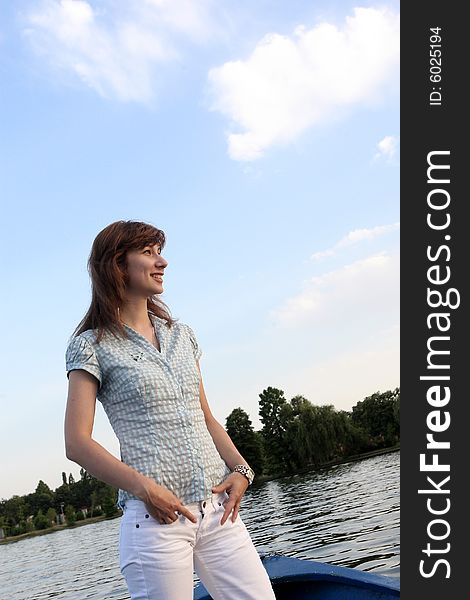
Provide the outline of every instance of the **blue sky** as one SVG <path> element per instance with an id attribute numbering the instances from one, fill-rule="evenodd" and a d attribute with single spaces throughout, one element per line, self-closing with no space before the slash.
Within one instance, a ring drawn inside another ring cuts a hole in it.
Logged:
<path id="1" fill-rule="evenodd" d="M 235 406 L 245 409 L 258 430 L 258 394 L 269 385 L 283 389 L 288 399 L 300 393 L 316 404 L 331 404 L 346 411 L 369 394 L 399 386 L 399 2 L 281 1 L 142 0 L 138 1 L 24 0 L 0 3 L 0 192 L 2 204 L 2 354 L 0 498 L 33 491 L 40 477 L 53 488 L 61 484 L 61 471 L 78 473 L 79 467 L 65 458 L 62 433 L 67 383 L 63 366 L 66 342 L 88 306 L 90 289 L 85 265 L 93 238 L 104 226 L 118 219 L 143 219 L 163 229 L 167 235 L 165 300 L 175 317 L 193 326 L 203 350 L 201 366 L 210 406 L 222 424 Z M 98 404 L 94 438 L 118 455 L 118 444 Z"/>

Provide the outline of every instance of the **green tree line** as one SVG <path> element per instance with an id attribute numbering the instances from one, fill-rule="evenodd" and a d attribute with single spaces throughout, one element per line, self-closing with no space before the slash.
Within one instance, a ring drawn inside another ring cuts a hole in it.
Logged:
<path id="1" fill-rule="evenodd" d="M 63 524 L 72 525 L 78 521 L 103 515 L 110 517 L 115 515 L 118 511 L 116 504 L 117 492 L 113 487 L 106 484 L 93 477 L 86 470 L 80 469 L 80 481 L 75 481 L 71 473 L 67 478 L 65 471 L 62 475 L 62 485 L 53 491 L 44 481 L 40 480 L 34 492 L 23 496 L 15 495 L 9 499 L 0 501 L 0 526 L 3 530 L 5 536 L 15 536 L 37 530 L 41 530 Z"/>
<path id="2" fill-rule="evenodd" d="M 377 392 L 356 404 L 350 412 L 337 410 L 331 405 L 316 406 L 300 394 L 288 401 L 280 389 L 269 387 L 259 394 L 259 413 L 262 429 L 256 432 L 248 415 L 242 408 L 235 408 L 226 419 L 226 429 L 235 444 L 257 475 L 278 476 L 309 468 L 314 468 L 334 460 L 341 460 L 353 455 L 392 446 L 398 443 L 400 435 L 399 421 L 400 392 L 399 388 L 382 393 Z M 64 522 L 72 526 L 76 521 L 103 515 L 110 517 L 117 513 L 117 490 L 93 477 L 81 468 L 79 481 L 74 481 L 73 476 L 62 473 L 62 485 L 53 491 L 41 479 L 33 493 L 0 501 L 0 526 L 6 536 L 14 536 L 31 531 L 48 528 Z"/>
<path id="3" fill-rule="evenodd" d="M 255 431 L 248 414 L 241 408 L 234 409 L 226 419 L 226 429 L 236 446 L 258 475 L 277 476 L 308 468 L 314 468 L 332 461 L 345 459 L 350 456 L 396 445 L 400 438 L 399 416 L 400 396 L 399 388 L 382 393 L 377 392 L 356 404 L 350 412 L 337 410 L 331 405 L 316 406 L 300 394 L 288 401 L 280 389 L 269 387 L 259 394 L 259 414 L 262 425 L 261 431 Z"/>

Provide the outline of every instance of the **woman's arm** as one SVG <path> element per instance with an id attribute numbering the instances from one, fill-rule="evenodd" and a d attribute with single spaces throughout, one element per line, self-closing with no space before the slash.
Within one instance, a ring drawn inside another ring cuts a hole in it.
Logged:
<path id="1" fill-rule="evenodd" d="M 199 362 L 197 364 L 201 378 L 199 389 L 200 403 L 204 414 L 206 425 L 217 449 L 221 457 L 230 469 L 234 469 L 235 465 L 241 464 L 248 465 L 247 461 L 243 457 L 239 452 L 228 434 L 222 426 L 215 418 L 211 412 L 205 392 L 202 379 Z M 221 525 L 223 525 L 232 511 L 232 522 L 236 520 L 239 510 L 241 500 L 248 486 L 248 481 L 245 476 L 237 472 L 232 472 L 220 485 L 213 487 L 212 492 L 219 493 L 225 491 L 229 494 L 229 499 L 225 505 L 225 509 L 224 514 L 221 520 Z"/>
<path id="2" fill-rule="evenodd" d="M 179 512 L 195 523 L 196 519 L 168 489 L 159 485 L 153 480 L 141 474 L 115 457 L 92 438 L 92 433 L 95 413 L 97 386 L 97 379 L 85 370 L 79 369 L 70 371 L 67 404 L 65 416 L 65 445 L 67 458 L 79 464 L 92 475 L 112 486 L 126 490 L 145 502 L 151 514 L 158 520 L 165 523 L 176 520 L 175 512 Z"/>

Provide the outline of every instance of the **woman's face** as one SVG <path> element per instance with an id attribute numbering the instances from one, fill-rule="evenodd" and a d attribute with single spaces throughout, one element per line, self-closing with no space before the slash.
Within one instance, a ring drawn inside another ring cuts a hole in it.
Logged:
<path id="1" fill-rule="evenodd" d="M 166 260 L 160 254 L 161 250 L 159 244 L 145 246 L 143 249 L 128 251 L 126 256 L 127 272 L 127 291 L 132 294 L 148 298 L 149 296 L 163 293 L 163 280 L 164 270 L 168 264 Z"/>

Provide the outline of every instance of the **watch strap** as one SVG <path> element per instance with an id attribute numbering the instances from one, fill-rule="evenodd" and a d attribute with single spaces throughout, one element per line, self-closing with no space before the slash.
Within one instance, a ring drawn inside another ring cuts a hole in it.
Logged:
<path id="1" fill-rule="evenodd" d="M 236 465 L 232 470 L 232 472 L 236 472 L 240 473 L 246 477 L 250 486 L 253 482 L 255 474 L 253 470 L 247 465 L 239 464 L 241 465 Z"/>

